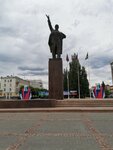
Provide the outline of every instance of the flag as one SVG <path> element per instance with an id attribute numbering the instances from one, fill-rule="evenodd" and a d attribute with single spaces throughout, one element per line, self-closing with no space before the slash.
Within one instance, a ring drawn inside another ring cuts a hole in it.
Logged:
<path id="1" fill-rule="evenodd" d="M 86 61 L 88 58 L 88 54 L 87 52 L 85 59 Z"/>
<path id="2" fill-rule="evenodd" d="M 68 63 L 69 60 L 68 53 L 66 56 L 66 60 Z"/>

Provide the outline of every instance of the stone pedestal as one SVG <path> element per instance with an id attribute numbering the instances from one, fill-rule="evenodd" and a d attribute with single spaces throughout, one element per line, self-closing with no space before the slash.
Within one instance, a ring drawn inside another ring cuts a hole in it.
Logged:
<path id="1" fill-rule="evenodd" d="M 51 99 L 55 99 L 59 100 L 63 99 L 63 74 L 62 59 L 60 58 L 58 59 L 49 59 L 49 98 Z"/>

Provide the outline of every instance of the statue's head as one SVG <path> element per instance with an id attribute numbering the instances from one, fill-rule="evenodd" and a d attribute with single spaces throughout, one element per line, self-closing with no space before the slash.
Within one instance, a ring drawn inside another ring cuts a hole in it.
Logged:
<path id="1" fill-rule="evenodd" d="M 55 30 L 57 30 L 58 32 L 59 26 L 57 23 L 55 26 Z"/>

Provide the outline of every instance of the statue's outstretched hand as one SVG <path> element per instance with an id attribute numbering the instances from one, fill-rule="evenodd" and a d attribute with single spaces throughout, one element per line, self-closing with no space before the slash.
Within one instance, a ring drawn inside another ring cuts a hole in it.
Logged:
<path id="1" fill-rule="evenodd" d="M 46 14 L 48 25 L 51 32 L 54 30 L 51 23 L 49 15 Z"/>
<path id="2" fill-rule="evenodd" d="M 46 14 L 47 19 L 49 20 L 49 15 Z"/>

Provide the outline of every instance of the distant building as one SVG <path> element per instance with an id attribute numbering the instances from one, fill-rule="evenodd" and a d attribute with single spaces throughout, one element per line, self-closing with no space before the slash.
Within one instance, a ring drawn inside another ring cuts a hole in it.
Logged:
<path id="1" fill-rule="evenodd" d="M 42 80 L 30 80 L 30 86 L 34 87 L 32 88 L 37 88 L 42 89 L 43 87 L 43 85 Z"/>
<path id="2" fill-rule="evenodd" d="M 7 98 L 19 96 L 19 91 L 21 86 L 28 85 L 28 87 L 30 83 L 28 82 L 30 81 L 24 80 L 16 76 L 8 76 L 6 77 L 1 77 L 1 81 L 0 86 L 1 84 L 0 90 L 0 94 L 1 96 L 5 96 Z"/>
<path id="3" fill-rule="evenodd" d="M 112 80 L 112 85 L 113 83 L 113 61 L 111 64 L 111 68 Z"/>

